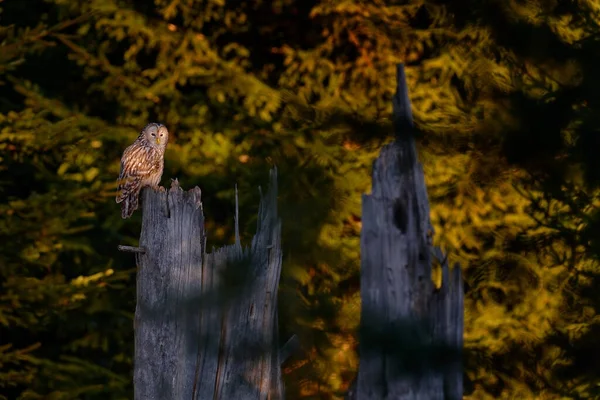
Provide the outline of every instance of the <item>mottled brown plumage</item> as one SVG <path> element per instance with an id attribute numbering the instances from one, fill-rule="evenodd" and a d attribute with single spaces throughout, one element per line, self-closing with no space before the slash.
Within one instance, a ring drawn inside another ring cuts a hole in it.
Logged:
<path id="1" fill-rule="evenodd" d="M 122 218 L 129 218 L 138 207 L 138 201 L 140 190 L 145 186 L 157 187 L 160 182 L 162 176 L 164 164 L 164 154 L 168 140 L 168 130 L 164 125 L 156 123 L 151 123 L 142 129 L 141 133 L 133 144 L 126 148 L 121 159 L 121 168 L 118 182 L 118 193 L 116 198 L 116 202 L 121 204 L 121 210 Z"/>

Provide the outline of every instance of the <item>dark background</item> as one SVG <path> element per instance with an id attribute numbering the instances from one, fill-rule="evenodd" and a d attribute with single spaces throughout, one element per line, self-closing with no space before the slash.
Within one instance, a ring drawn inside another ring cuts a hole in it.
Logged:
<path id="1" fill-rule="evenodd" d="M 436 233 L 435 242 L 449 252 L 450 262 L 459 262 L 465 273 L 465 385 L 467 398 L 598 398 L 598 377 L 598 220 L 600 157 L 598 14 L 595 1 L 490 1 L 296 0 L 251 1 L 12 0 L 0 4 L 0 399 L 131 399 L 135 265 L 133 256 L 116 251 L 117 244 L 137 245 L 141 213 L 124 222 L 114 198 L 121 153 L 148 121 L 163 122 L 171 132 L 162 184 L 176 177 L 184 188 L 201 186 L 210 248 L 233 242 L 234 183 L 239 186 L 242 241 L 248 244 L 255 230 L 259 185 L 266 186 L 270 166 L 278 166 L 284 255 L 280 297 L 281 337 L 298 334 L 303 349 L 284 366 L 287 398 L 334 399 L 344 394 L 357 369 L 357 328 L 360 316 L 359 287 L 361 193 L 369 193 L 371 162 L 393 134 L 390 118 L 396 63 L 405 63 Z"/>

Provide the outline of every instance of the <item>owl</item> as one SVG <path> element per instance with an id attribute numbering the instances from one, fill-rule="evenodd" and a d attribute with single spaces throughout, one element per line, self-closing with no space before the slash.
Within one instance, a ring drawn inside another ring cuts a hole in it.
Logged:
<path id="1" fill-rule="evenodd" d="M 164 155 L 168 139 L 168 130 L 164 125 L 156 123 L 150 123 L 143 128 L 140 134 L 133 144 L 126 148 L 121 159 L 121 167 L 118 182 L 118 193 L 116 198 L 116 202 L 121 204 L 121 214 L 123 219 L 129 218 L 138 207 L 138 199 L 141 189 L 146 186 L 157 187 L 161 179 L 164 165 Z"/>

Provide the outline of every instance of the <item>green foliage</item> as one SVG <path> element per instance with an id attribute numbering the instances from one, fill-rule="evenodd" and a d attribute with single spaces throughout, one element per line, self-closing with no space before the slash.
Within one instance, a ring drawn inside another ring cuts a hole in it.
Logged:
<path id="1" fill-rule="evenodd" d="M 361 309 L 358 291 L 361 194 L 369 191 L 371 163 L 393 132 L 390 117 L 396 62 L 406 62 L 415 123 L 421 132 L 420 152 L 431 197 L 435 238 L 466 271 L 468 291 L 466 300 L 467 394 L 471 398 L 596 398 L 597 373 L 586 367 L 597 348 L 593 338 L 597 331 L 598 183 L 596 79 L 598 20 L 596 2 L 542 2 L 342 0 L 289 0 L 230 2 L 220 0 L 90 1 L 48 0 L 33 12 L 24 2 L 4 2 L 0 47 L 0 236 L 4 245 L 0 257 L 0 396 L 12 399 L 131 399 L 132 331 L 134 260 L 116 252 L 116 244 L 137 244 L 139 214 L 124 222 L 113 199 L 121 152 L 150 119 L 167 124 L 172 138 L 167 151 L 164 182 L 177 176 L 184 187 L 201 185 L 210 245 L 230 243 L 232 235 L 233 183 L 238 182 L 245 242 L 254 232 L 258 186 L 264 184 L 269 166 L 278 165 L 285 259 L 279 298 L 282 336 L 298 333 L 304 351 L 284 367 L 288 398 L 339 398 L 358 369 L 356 330 Z"/>

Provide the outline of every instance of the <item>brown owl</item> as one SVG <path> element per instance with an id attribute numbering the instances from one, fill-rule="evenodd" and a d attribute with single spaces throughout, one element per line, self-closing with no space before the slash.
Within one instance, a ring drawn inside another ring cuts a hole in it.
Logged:
<path id="1" fill-rule="evenodd" d="M 118 193 L 116 198 L 116 202 L 121 204 L 122 219 L 129 218 L 138 207 L 138 197 L 141 189 L 146 186 L 157 187 L 161 179 L 164 165 L 164 155 L 168 139 L 168 130 L 164 125 L 156 123 L 150 123 L 143 128 L 140 134 L 133 144 L 126 148 L 121 159 L 121 168 L 118 183 Z"/>

